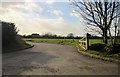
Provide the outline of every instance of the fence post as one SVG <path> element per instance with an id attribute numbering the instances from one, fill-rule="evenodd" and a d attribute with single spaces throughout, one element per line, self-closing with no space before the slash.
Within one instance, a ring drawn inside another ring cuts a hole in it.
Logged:
<path id="1" fill-rule="evenodd" d="M 86 50 L 90 49 L 89 48 L 89 33 L 87 33 L 86 36 Z"/>

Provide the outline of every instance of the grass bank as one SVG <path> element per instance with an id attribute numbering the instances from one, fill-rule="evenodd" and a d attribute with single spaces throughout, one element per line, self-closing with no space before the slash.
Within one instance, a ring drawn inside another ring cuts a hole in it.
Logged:
<path id="1" fill-rule="evenodd" d="M 8 53 L 17 51 L 27 49 L 32 47 L 34 46 L 27 43 L 20 38 L 17 38 L 16 41 L 15 41 L 3 46 L 2 49 L 2 53 Z"/>
<path id="2" fill-rule="evenodd" d="M 82 48 L 83 47 L 77 46 L 78 50 L 78 52 L 84 55 L 89 56 L 93 58 L 99 59 L 112 62 L 118 62 L 116 63 L 120 62 L 120 53 L 114 54 L 108 54 L 101 52 L 91 50 L 87 50 L 87 51 Z"/>
<path id="3" fill-rule="evenodd" d="M 33 47 L 33 45 L 27 44 L 28 43 L 21 45 L 14 44 L 10 44 L 10 46 L 8 46 L 5 48 L 4 48 L 2 53 L 8 53 L 17 51 L 27 49 Z"/>

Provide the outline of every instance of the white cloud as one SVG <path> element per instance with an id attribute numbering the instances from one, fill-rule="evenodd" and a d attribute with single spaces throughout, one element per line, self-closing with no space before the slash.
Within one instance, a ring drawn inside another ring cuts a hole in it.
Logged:
<path id="1" fill-rule="evenodd" d="M 53 10 L 53 14 L 58 15 L 56 16 L 63 15 L 62 11 L 58 10 Z"/>
<path id="2" fill-rule="evenodd" d="M 19 4 L 13 5 L 15 6 L 8 4 L 12 7 L 0 7 L 0 14 L 1 14 L 0 16 L 1 20 L 5 21 L 9 21 L 14 23 L 16 24 L 18 29 L 20 30 L 19 33 L 22 34 L 30 34 L 35 32 L 36 33 L 41 33 L 39 34 L 46 32 L 50 32 L 58 34 L 62 34 L 65 35 L 71 32 L 75 34 L 80 35 L 84 33 L 81 33 L 81 31 L 80 27 L 78 23 L 73 24 L 75 25 L 71 24 L 70 24 L 66 22 L 65 21 L 62 16 L 57 17 L 59 18 L 53 19 L 48 19 L 40 16 L 38 17 L 34 15 L 37 14 L 33 11 L 36 9 L 36 10 L 41 7 L 38 7 L 35 3 L 31 4 L 33 3 L 29 4 L 25 3 L 23 4 Z M 57 10 L 58 11 L 54 11 L 55 14 L 58 15 L 62 15 L 62 13 L 61 12 Z M 23 9 L 27 10 L 29 12 L 25 13 L 27 12 L 22 12 Z"/>
<path id="3" fill-rule="evenodd" d="M 29 9 L 33 10 L 39 7 L 38 6 L 38 5 L 31 0 L 28 1 L 30 2 L 26 2 L 27 0 L 24 1 L 24 2 L 20 1 L 22 2 L 2 2 L 2 6 L 3 8 L 7 8 L 11 9 L 9 8 L 14 9 L 19 9 L 19 8 L 23 9 L 27 9 L 31 10 Z"/>
<path id="4" fill-rule="evenodd" d="M 52 4 L 56 1 L 54 0 L 46 0 L 46 3 L 48 4 Z"/>
<path id="5" fill-rule="evenodd" d="M 46 12 L 48 12 L 54 15 L 59 16 L 63 15 L 63 12 L 60 10 L 51 9 Z"/>
<path id="6" fill-rule="evenodd" d="M 21 34 L 25 34 L 38 33 L 42 34 L 43 33 L 50 32 L 55 33 L 59 35 L 67 35 L 68 33 L 73 32 L 75 34 L 81 35 L 78 33 L 82 33 L 80 31 L 80 27 L 79 29 L 80 26 L 76 24 L 72 25 L 65 22 L 62 17 L 60 17 L 56 19 L 51 19 L 41 18 L 43 17 L 39 18 L 30 18 L 32 17 L 27 18 L 24 16 L 22 15 L 24 14 L 20 14 L 13 16 L 13 14 L 9 15 L 5 15 L 4 17 L 2 16 L 0 16 L 0 18 L 1 18 L 6 21 L 10 21 L 15 23 L 16 24 L 18 29 L 20 30 L 19 33 Z"/>
<path id="7" fill-rule="evenodd" d="M 1 2 L 24 2 L 26 0 L 1 0 Z"/>
<path id="8" fill-rule="evenodd" d="M 14 15 L 16 15 L 20 13 L 22 13 L 26 15 L 27 16 L 31 16 L 32 15 L 34 17 L 36 13 L 36 17 L 38 12 L 40 15 L 41 11 L 42 13 L 44 8 L 41 7 L 35 3 L 31 0 L 28 1 L 30 2 L 2 2 L 2 6 L 0 8 L 0 14 L 2 14 L 7 13 L 9 16 L 8 11 L 10 13 L 15 12 Z"/>

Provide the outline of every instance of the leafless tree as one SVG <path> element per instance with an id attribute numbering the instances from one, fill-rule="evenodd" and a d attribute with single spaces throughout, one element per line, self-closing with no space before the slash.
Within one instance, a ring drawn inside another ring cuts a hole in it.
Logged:
<path id="1" fill-rule="evenodd" d="M 88 24 L 91 26 L 97 27 L 101 30 L 103 38 L 103 42 L 107 44 L 107 40 L 108 34 L 108 32 L 110 36 L 112 36 L 111 33 L 111 24 L 112 26 L 114 21 L 115 23 L 115 19 L 119 17 L 120 16 L 120 12 L 118 10 L 120 7 L 119 0 L 115 1 L 117 0 L 94 0 L 88 1 L 90 0 L 86 1 L 88 0 L 70 0 L 72 6 L 73 5 L 75 7 L 75 11 L 82 15 L 82 17 L 87 21 L 87 25 Z"/>

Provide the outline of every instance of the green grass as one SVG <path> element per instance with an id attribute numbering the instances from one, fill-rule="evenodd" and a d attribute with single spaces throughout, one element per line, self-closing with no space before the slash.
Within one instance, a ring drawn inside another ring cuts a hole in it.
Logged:
<path id="1" fill-rule="evenodd" d="M 46 43 L 53 43 L 67 45 L 77 45 L 79 40 L 80 39 L 52 39 L 38 38 L 23 38 L 23 40 L 31 42 L 39 43 L 43 43 L 41 42 Z M 89 43 L 90 41 L 90 45 L 93 44 L 98 43 L 102 43 L 102 40 L 100 39 L 90 39 Z"/>
<path id="2" fill-rule="evenodd" d="M 23 40 L 31 42 L 40 43 L 51 43 L 58 44 L 67 45 L 71 45 L 76 46 L 78 44 L 78 40 L 74 39 L 50 39 L 36 38 L 23 38 Z"/>
<path id="3" fill-rule="evenodd" d="M 103 43 L 102 39 L 90 39 L 89 44 L 90 42 L 90 45 L 98 43 Z"/>
<path id="4" fill-rule="evenodd" d="M 93 44 L 99 43 L 103 44 L 103 40 L 101 39 L 90 39 L 90 45 Z M 120 39 L 116 39 L 116 44 L 120 44 Z M 110 39 L 108 39 L 108 43 L 110 43 Z"/>

